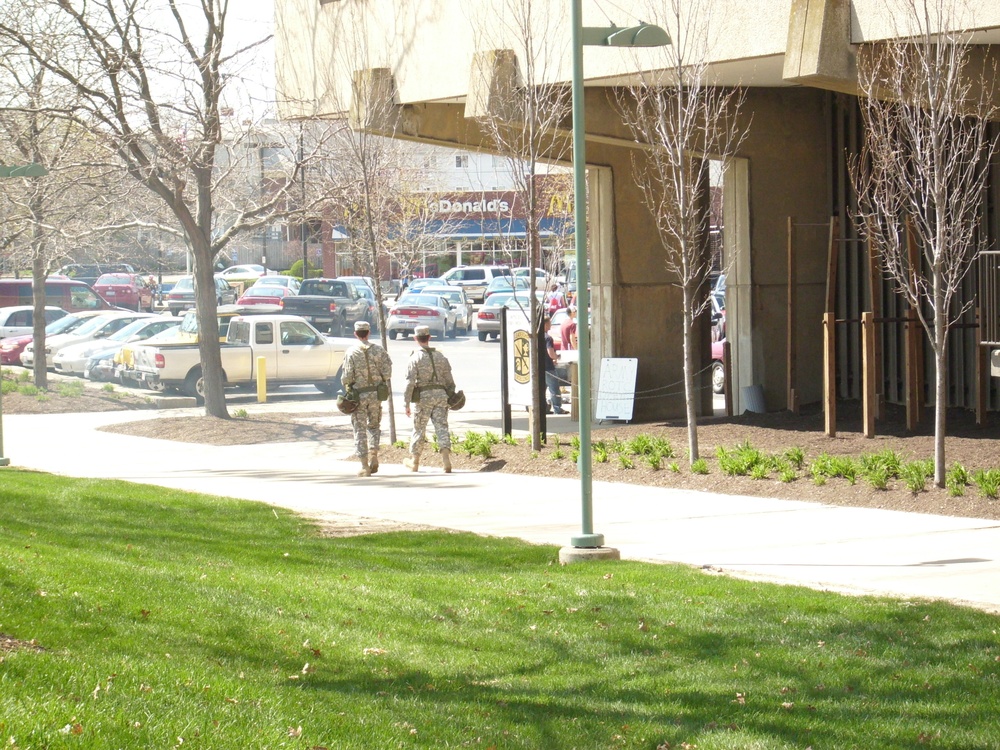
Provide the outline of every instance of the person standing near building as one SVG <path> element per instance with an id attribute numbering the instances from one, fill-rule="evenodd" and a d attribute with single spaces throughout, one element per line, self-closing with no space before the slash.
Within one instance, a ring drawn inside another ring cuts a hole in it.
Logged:
<path id="1" fill-rule="evenodd" d="M 380 445 L 382 408 L 381 394 L 387 397 L 391 376 L 391 361 L 386 351 L 380 346 L 369 343 L 370 325 L 367 321 L 357 321 L 354 326 L 354 333 L 359 343 L 349 349 L 345 356 L 344 369 L 342 380 L 345 390 L 357 393 L 359 406 L 351 415 L 356 454 L 359 458 L 362 466 L 359 476 L 366 477 L 378 472 L 379 467 L 378 454 Z M 378 393 L 381 386 L 383 393 Z"/>
<path id="2" fill-rule="evenodd" d="M 411 403 L 414 404 L 413 417 L 413 430 L 409 446 L 410 458 L 404 460 L 405 466 L 415 472 L 419 469 L 420 459 L 426 440 L 425 433 L 428 420 L 433 423 L 445 473 L 453 471 L 450 460 L 451 441 L 448 423 L 448 394 L 454 391 L 455 385 L 450 364 L 444 354 L 429 345 L 431 335 L 429 326 L 417 326 L 413 333 L 419 347 L 411 355 L 407 368 L 404 400 L 406 416 L 411 416 Z"/>
<path id="3" fill-rule="evenodd" d="M 578 348 L 576 311 L 578 310 L 572 305 L 567 308 L 567 318 L 561 325 L 560 329 L 562 350 L 574 350 Z"/>
<path id="4" fill-rule="evenodd" d="M 565 368 L 560 367 L 558 361 L 558 353 L 554 345 L 554 340 L 551 334 L 551 319 L 547 314 L 544 318 L 544 346 L 545 352 L 544 361 L 546 386 L 548 390 L 553 413 L 560 415 L 568 413 L 562 407 L 561 387 L 565 380 Z"/>

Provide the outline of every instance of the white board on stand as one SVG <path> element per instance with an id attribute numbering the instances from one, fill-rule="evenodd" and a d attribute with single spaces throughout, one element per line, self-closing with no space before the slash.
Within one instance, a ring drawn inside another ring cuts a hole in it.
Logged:
<path id="1" fill-rule="evenodd" d="M 598 392 L 594 418 L 599 421 L 631 421 L 633 414 L 638 358 L 602 358 L 601 363 Z"/>

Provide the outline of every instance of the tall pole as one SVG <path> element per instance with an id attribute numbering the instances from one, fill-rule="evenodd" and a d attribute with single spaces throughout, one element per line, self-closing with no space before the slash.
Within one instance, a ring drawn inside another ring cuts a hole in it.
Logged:
<path id="1" fill-rule="evenodd" d="M 570 538 L 572 547 L 589 548 L 603 547 L 604 536 L 593 531 L 591 421 L 592 417 L 591 386 L 591 362 L 589 324 L 589 268 L 587 254 L 587 210 L 583 72 L 583 41 L 581 0 L 572 0 L 572 106 L 575 258 L 577 271 L 577 295 L 579 418 L 579 467 L 581 482 L 582 529 L 580 534 Z"/>

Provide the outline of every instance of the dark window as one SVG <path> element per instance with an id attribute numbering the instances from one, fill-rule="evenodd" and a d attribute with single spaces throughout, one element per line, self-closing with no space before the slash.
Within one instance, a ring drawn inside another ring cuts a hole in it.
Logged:
<path id="1" fill-rule="evenodd" d="M 259 323 L 256 325 L 255 336 L 255 343 L 261 345 L 274 344 L 274 334 L 272 324 L 268 323 Z"/>

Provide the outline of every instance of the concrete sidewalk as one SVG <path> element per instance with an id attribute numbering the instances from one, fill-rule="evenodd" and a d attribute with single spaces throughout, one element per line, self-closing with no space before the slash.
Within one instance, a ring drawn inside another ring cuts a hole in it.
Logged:
<path id="1" fill-rule="evenodd" d="M 580 484 L 574 480 L 460 471 L 450 475 L 428 468 L 415 475 L 396 465 L 383 465 L 376 478 L 357 478 L 348 418 L 310 403 L 300 407 L 311 419 L 343 427 L 343 440 L 221 447 L 131 437 L 100 431 L 99 426 L 140 419 L 202 414 L 202 409 L 4 417 L 5 450 L 12 466 L 72 476 L 113 478 L 270 503 L 312 516 L 347 521 L 366 518 L 429 525 L 562 546 L 580 531 Z M 593 489 L 594 528 L 627 559 L 682 563 L 741 576 L 847 592 L 945 599 L 1000 613 L 1000 522 L 596 482 Z M 491 429 L 487 413 L 464 412 L 457 429 Z M 292 411 L 293 405 L 256 406 L 248 411 Z M 558 428 L 573 429 L 573 425 L 562 420 Z"/>

